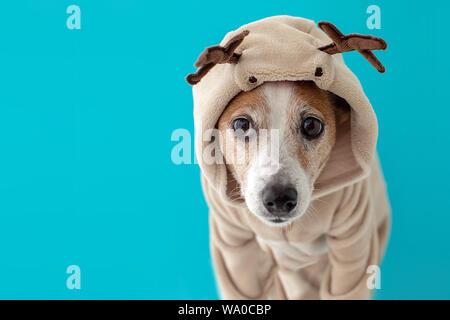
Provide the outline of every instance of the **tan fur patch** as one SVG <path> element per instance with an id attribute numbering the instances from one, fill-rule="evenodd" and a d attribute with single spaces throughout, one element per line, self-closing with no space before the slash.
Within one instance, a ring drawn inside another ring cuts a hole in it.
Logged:
<path id="1" fill-rule="evenodd" d="M 263 120 L 266 120 L 263 115 L 269 114 L 269 107 L 265 102 L 264 96 L 262 93 L 262 86 L 260 86 L 251 91 L 247 92 L 243 92 L 236 96 L 229 104 L 219 119 L 218 124 L 219 130 L 222 130 L 229 126 L 232 120 L 237 117 L 248 114 L 257 116 Z"/>

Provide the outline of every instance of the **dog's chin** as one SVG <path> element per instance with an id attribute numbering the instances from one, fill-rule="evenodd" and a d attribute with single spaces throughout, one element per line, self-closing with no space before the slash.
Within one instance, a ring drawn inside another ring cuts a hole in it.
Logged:
<path id="1" fill-rule="evenodd" d="M 305 214 L 309 205 L 309 200 L 304 202 L 298 203 L 296 208 L 286 216 L 280 217 L 272 214 L 265 209 L 262 205 L 262 201 L 257 197 L 258 201 L 254 201 L 255 198 L 251 197 L 245 197 L 244 195 L 245 202 L 250 212 L 267 225 L 275 227 L 284 227 L 290 224 Z"/>
<path id="2" fill-rule="evenodd" d="M 288 225 L 294 220 L 296 219 L 296 217 L 288 218 L 276 218 L 264 217 L 260 217 L 261 220 L 263 220 L 263 222 L 271 226 L 278 227 L 284 227 Z"/>
<path id="3" fill-rule="evenodd" d="M 251 212 L 258 218 L 267 225 L 275 227 L 283 227 L 287 226 L 302 216 L 303 216 L 304 212 L 293 213 L 287 217 L 279 217 L 269 214 L 266 212 L 259 214 L 252 211 Z"/>
<path id="4" fill-rule="evenodd" d="M 262 221 L 271 226 L 278 227 L 284 227 L 290 224 L 299 218 L 304 214 L 302 213 L 298 213 L 300 214 L 295 214 L 288 217 L 265 216 L 258 216 Z"/>

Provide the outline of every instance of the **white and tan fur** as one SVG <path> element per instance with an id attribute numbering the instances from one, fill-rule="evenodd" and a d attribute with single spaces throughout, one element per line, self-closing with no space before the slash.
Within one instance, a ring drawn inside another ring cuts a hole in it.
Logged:
<path id="1" fill-rule="evenodd" d="M 228 190 L 233 197 L 242 197 L 250 211 L 269 225 L 283 226 L 288 224 L 305 213 L 309 205 L 315 182 L 328 159 L 336 139 L 336 127 L 348 119 L 350 113 L 347 104 L 343 108 L 343 103 L 330 93 L 317 87 L 313 82 L 305 81 L 294 82 L 283 81 L 281 82 L 267 82 L 251 91 L 241 93 L 230 102 L 218 121 L 218 128 L 220 132 L 220 143 L 227 165 L 227 169 L 230 176 Z M 272 184 L 291 185 L 297 192 L 297 201 L 294 209 L 281 218 L 273 216 L 263 205 L 262 196 L 263 189 Z M 323 132 L 317 139 L 309 140 L 303 136 L 300 127 L 303 120 L 311 115 L 323 122 Z M 252 127 L 248 134 L 247 140 L 237 136 L 232 128 L 233 121 L 241 116 L 251 120 Z M 265 128 L 269 134 L 260 141 L 258 149 L 250 147 L 248 143 L 259 136 Z M 229 144 L 233 146 L 236 157 L 227 157 Z M 272 130 L 277 134 L 271 135 Z"/>

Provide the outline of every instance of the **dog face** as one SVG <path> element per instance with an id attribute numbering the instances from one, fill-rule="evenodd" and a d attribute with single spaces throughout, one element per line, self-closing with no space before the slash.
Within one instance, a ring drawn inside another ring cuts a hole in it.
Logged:
<path id="1" fill-rule="evenodd" d="M 265 83 L 251 91 L 241 93 L 230 102 L 218 121 L 220 147 L 226 163 L 229 176 L 228 192 L 242 197 L 250 211 L 267 223 L 272 225 L 283 226 L 304 214 L 309 206 L 314 184 L 329 157 L 335 143 L 337 125 L 349 117 L 349 110 L 343 111 L 336 106 L 337 96 L 319 88 L 312 82 L 308 81 L 291 82 L 284 81 Z"/>

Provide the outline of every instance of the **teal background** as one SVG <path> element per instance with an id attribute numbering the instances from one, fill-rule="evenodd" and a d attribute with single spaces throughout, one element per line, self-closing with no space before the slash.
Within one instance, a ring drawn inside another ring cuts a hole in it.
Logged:
<path id="1" fill-rule="evenodd" d="M 393 232 L 382 268 L 382 287 L 375 296 L 380 299 L 450 299 L 449 187 L 448 78 L 449 71 L 447 53 L 450 49 L 445 23 L 449 5 L 443 1 L 249 1 L 232 3 L 201 1 L 188 2 L 121 0 L 64 0 L 2 1 L 0 16 L 0 299 L 204 299 L 217 298 L 209 253 L 207 211 L 200 186 L 198 165 L 175 165 L 171 162 L 172 130 L 179 128 L 193 129 L 191 87 L 183 80 L 186 74 L 193 71 L 193 63 L 204 48 L 218 43 L 226 32 L 241 25 L 267 16 L 285 14 L 333 22 L 345 33 L 356 32 L 381 36 L 389 43 L 388 51 L 376 54 L 388 69 L 384 75 L 379 74 L 356 52 L 344 54 L 346 62 L 359 78 L 378 115 L 380 131 L 378 148 L 388 185 L 393 211 Z M 81 267 L 81 290 L 67 290 L 65 269 L 73 263 Z M 381 7 L 382 30 L 368 30 L 366 8 L 373 3 Z M 81 30 L 68 30 L 66 9 L 71 3 L 81 7 Z"/>

